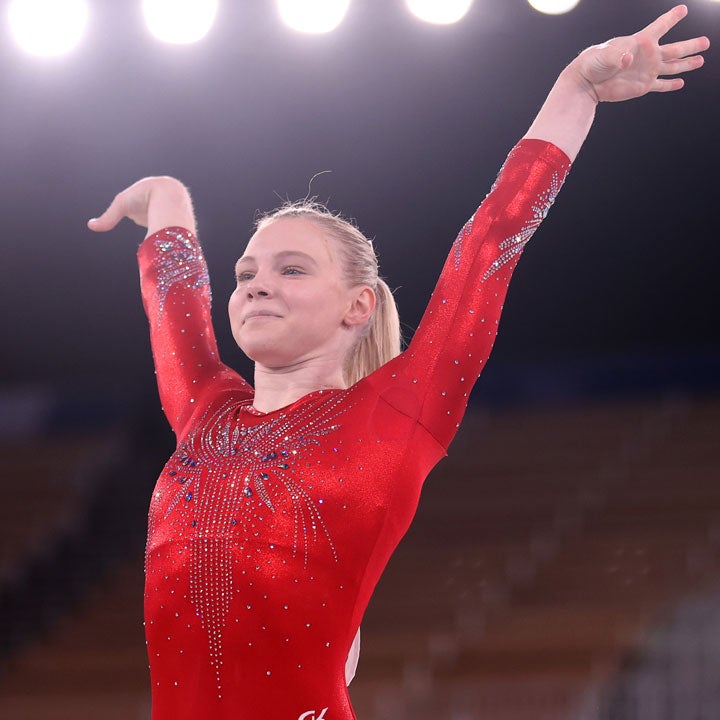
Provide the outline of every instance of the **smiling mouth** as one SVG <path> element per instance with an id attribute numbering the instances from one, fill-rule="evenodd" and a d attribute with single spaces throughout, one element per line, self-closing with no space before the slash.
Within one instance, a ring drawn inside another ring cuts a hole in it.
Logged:
<path id="1" fill-rule="evenodd" d="M 272 313 L 258 313 L 249 315 L 244 319 L 244 323 L 250 320 L 256 319 L 269 318 L 279 318 L 280 316 L 276 314 Z"/>

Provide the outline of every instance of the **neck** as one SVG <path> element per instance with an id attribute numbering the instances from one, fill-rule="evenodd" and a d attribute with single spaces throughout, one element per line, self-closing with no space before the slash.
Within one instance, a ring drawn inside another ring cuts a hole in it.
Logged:
<path id="1" fill-rule="evenodd" d="M 312 392 L 324 389 L 337 388 L 345 388 L 346 384 L 343 377 L 342 368 L 336 365 L 327 367 L 322 362 L 308 362 L 295 366 L 280 368 L 269 368 L 256 363 L 254 375 L 254 386 L 255 392 L 253 404 L 256 410 L 263 412 L 271 412 L 291 404 L 300 398 Z"/>

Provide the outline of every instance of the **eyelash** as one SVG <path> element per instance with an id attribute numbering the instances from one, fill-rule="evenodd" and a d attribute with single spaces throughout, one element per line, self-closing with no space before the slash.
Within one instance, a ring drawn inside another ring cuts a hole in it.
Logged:
<path id="1" fill-rule="evenodd" d="M 235 280 L 238 282 L 245 282 L 251 280 L 254 276 L 252 272 L 246 271 L 235 275 Z M 282 274 L 289 274 L 298 275 L 305 274 L 301 268 L 294 266 L 288 266 L 282 269 Z M 293 271 L 292 273 L 288 273 L 288 271 Z"/>

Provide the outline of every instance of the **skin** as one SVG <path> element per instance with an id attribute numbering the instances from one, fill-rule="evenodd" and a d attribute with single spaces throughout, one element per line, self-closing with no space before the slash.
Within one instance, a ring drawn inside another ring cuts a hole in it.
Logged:
<path id="1" fill-rule="evenodd" d="M 369 286 L 350 287 L 344 278 L 333 238 L 328 237 L 312 220 L 301 218 L 282 218 L 269 223 L 253 235 L 243 255 L 236 264 L 236 288 L 230 298 L 228 307 L 232 333 L 238 345 L 255 363 L 255 388 L 260 389 L 263 403 L 258 404 L 256 394 L 255 408 L 261 411 L 283 406 L 307 393 L 321 388 L 345 386 L 342 371 L 344 359 L 361 334 L 371 315 L 375 304 L 375 294 Z"/>
<path id="2" fill-rule="evenodd" d="M 706 51 L 710 45 L 709 39 L 703 36 L 662 46 L 661 39 L 688 14 L 687 6 L 679 4 L 633 35 L 615 38 L 585 50 L 563 70 L 525 137 L 547 140 L 561 148 L 571 160 L 575 159 L 590 129 L 598 102 L 618 102 L 637 98 L 651 92 L 672 92 L 682 89 L 685 80 L 673 76 L 696 70 L 704 64 L 704 58 L 699 53 Z"/>
<path id="3" fill-rule="evenodd" d="M 266 412 L 288 405 L 309 392 L 328 387 L 342 387 L 342 367 L 345 354 L 372 311 L 373 295 L 360 287 L 355 295 L 344 284 L 330 239 L 299 221 L 282 219 L 253 235 L 246 254 L 256 258 L 251 277 L 242 277 L 230 301 L 231 324 L 236 341 L 255 362 L 255 408 Z M 574 161 L 590 129 L 598 102 L 620 102 L 654 92 L 674 92 L 684 87 L 683 78 L 675 77 L 703 66 L 701 54 L 710 47 L 707 36 L 662 45 L 661 39 L 688 14 L 687 6 L 679 4 L 633 35 L 620 37 L 586 49 L 563 70 L 525 137 L 546 140 L 556 145 Z M 177 179 L 166 177 L 151 177 L 140 180 L 118 194 L 101 217 L 88 221 L 89 229 L 100 232 L 113 228 L 126 216 L 152 234 L 168 226 L 181 226 L 195 232 L 195 221 L 189 192 Z M 279 252 L 303 249 L 322 272 L 301 275 L 284 274 L 278 261 Z M 277 316 L 243 322 L 248 309 L 262 306 L 277 311 Z"/>

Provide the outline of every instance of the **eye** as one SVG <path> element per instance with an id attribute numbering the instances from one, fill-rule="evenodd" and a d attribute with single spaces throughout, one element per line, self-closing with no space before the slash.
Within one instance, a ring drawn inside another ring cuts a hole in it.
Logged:
<path id="1" fill-rule="evenodd" d="M 237 282 L 245 282 L 250 280 L 254 277 L 253 273 L 248 271 L 243 271 L 245 272 L 240 272 L 235 274 L 235 278 Z"/>
<path id="2" fill-rule="evenodd" d="M 288 266 L 283 269 L 282 274 L 287 275 L 297 275 L 304 274 L 302 269 L 298 267 L 294 266 Z"/>

